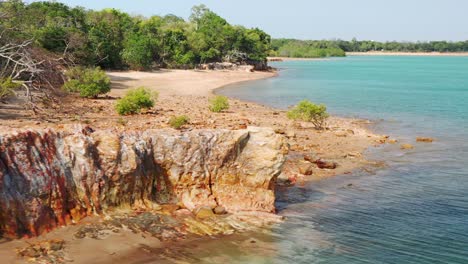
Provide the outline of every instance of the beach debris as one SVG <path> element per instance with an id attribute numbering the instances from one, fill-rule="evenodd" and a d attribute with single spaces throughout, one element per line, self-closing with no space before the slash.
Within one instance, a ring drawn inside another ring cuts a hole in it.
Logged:
<path id="1" fill-rule="evenodd" d="M 431 143 L 435 140 L 433 138 L 427 137 L 417 137 L 416 140 L 418 142 Z"/>
<path id="2" fill-rule="evenodd" d="M 357 158 L 362 157 L 362 154 L 361 153 L 356 151 L 357 152 L 351 152 L 347 153 L 345 157 Z"/>
<path id="3" fill-rule="evenodd" d="M 410 144 L 406 143 L 407 144 L 403 144 L 399 147 L 403 150 L 407 150 L 414 149 L 414 146 Z"/>
<path id="4" fill-rule="evenodd" d="M 390 144 L 396 144 L 398 141 L 399 140 L 393 139 L 389 139 L 387 142 Z"/>

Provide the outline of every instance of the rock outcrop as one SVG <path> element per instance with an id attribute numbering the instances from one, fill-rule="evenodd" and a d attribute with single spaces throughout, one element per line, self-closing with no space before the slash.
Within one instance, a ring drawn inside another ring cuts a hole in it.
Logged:
<path id="1" fill-rule="evenodd" d="M 178 203 L 190 210 L 203 206 L 214 208 L 221 205 L 228 212 L 251 211 L 274 212 L 274 181 L 280 173 L 287 149 L 284 139 L 269 129 L 255 128 L 234 131 L 226 130 L 197 130 L 181 133 L 171 130 L 156 130 L 119 132 L 111 131 L 95 131 L 88 127 L 71 127 L 58 130 L 25 130 L 0 134 L 0 235 L 13 237 L 25 235 L 30 236 L 38 235 L 56 227 L 78 221 L 88 215 L 101 214 L 115 207 L 142 208 L 150 209 L 162 203 Z"/>

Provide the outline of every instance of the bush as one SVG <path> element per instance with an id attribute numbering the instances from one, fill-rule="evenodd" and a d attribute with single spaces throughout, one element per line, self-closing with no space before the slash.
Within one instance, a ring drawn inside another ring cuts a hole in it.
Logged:
<path id="1" fill-rule="evenodd" d="M 8 96 L 13 95 L 13 91 L 21 86 L 21 83 L 13 82 L 14 81 L 10 78 L 6 78 L 4 79 L 0 79 L 0 99 L 6 98 Z"/>
<path id="2" fill-rule="evenodd" d="M 288 118 L 295 120 L 300 120 L 308 122 L 312 122 L 314 126 L 318 129 L 322 129 L 324 125 L 326 120 L 330 116 L 326 111 L 326 106 L 322 104 L 318 105 L 314 104 L 308 100 L 303 100 L 296 106 L 287 113 Z"/>
<path id="3" fill-rule="evenodd" d="M 216 112 L 218 113 L 223 111 L 229 109 L 229 105 L 228 98 L 224 96 L 216 96 L 210 100 L 210 104 L 209 108 L 212 112 Z"/>
<path id="4" fill-rule="evenodd" d="M 141 110 L 145 108 L 147 109 L 153 107 L 158 95 L 156 91 L 152 93 L 147 89 L 143 87 L 140 87 L 133 90 L 128 91 L 126 95 L 121 99 L 117 100 L 116 108 L 117 112 L 121 115 L 135 114 L 140 112 Z"/>
<path id="5" fill-rule="evenodd" d="M 68 70 L 66 74 L 69 80 L 63 85 L 63 89 L 69 92 L 75 93 L 79 93 L 80 97 L 87 97 L 96 98 L 98 95 L 108 93 L 110 90 L 110 79 L 103 70 L 98 67 L 96 68 L 92 68 L 76 67 Z"/>
<path id="6" fill-rule="evenodd" d="M 176 129 L 179 129 L 190 121 L 188 117 L 184 115 L 180 115 L 182 116 L 173 116 L 169 121 L 170 126 Z"/>

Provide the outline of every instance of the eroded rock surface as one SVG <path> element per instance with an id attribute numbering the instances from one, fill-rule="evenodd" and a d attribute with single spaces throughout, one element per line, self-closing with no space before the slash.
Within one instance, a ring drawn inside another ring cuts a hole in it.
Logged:
<path id="1" fill-rule="evenodd" d="M 0 134 L 0 235 L 14 237 L 24 235 L 32 236 L 41 234 L 57 226 L 65 225 L 92 214 L 101 214 L 114 207 L 148 208 L 153 209 L 162 203 L 179 203 L 191 211 L 203 205 L 210 207 L 223 206 L 227 212 L 253 211 L 274 212 L 274 181 L 280 173 L 287 149 L 283 137 L 266 128 L 250 128 L 246 130 L 197 130 L 181 133 L 171 130 L 152 130 L 127 132 L 95 131 L 88 127 L 70 127 L 59 130 L 24 130 Z"/>

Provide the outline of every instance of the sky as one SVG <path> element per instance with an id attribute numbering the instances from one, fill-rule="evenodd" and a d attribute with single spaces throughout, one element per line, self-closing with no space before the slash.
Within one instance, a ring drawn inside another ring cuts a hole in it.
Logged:
<path id="1" fill-rule="evenodd" d="M 115 8 L 129 13 L 147 16 L 156 15 L 174 14 L 185 18 L 189 18 L 191 6 L 204 4 L 232 24 L 261 28 L 275 38 L 320 39 L 337 39 L 350 40 L 354 38 L 361 40 L 388 41 L 420 41 L 443 40 L 456 41 L 468 39 L 468 0 L 462 0 L 228 0 L 107 0 L 57 0 L 71 6 L 82 6 L 90 9 Z"/>

